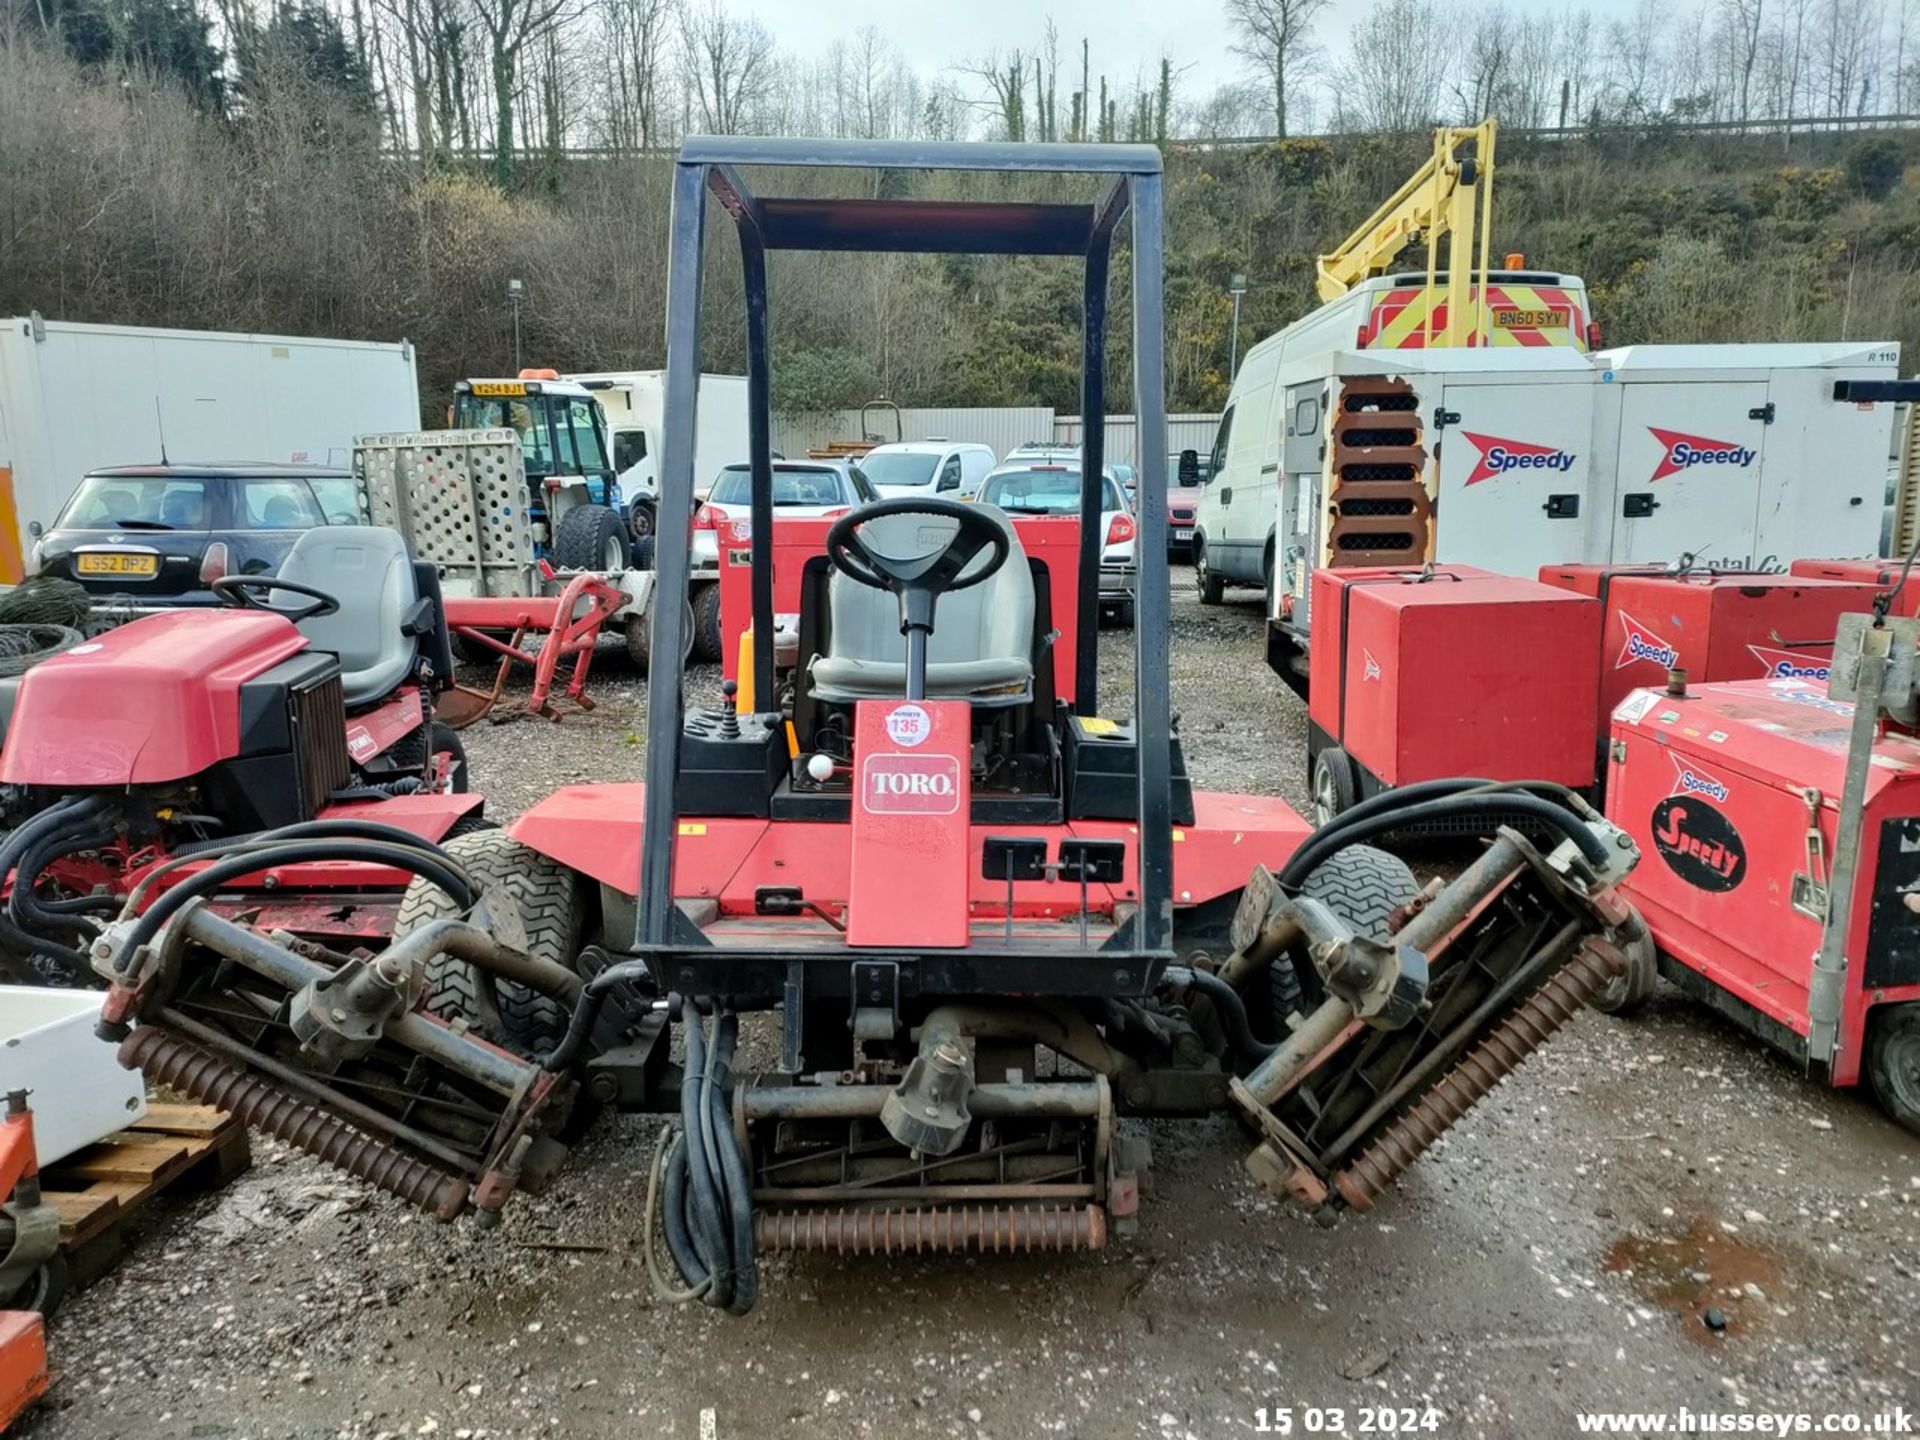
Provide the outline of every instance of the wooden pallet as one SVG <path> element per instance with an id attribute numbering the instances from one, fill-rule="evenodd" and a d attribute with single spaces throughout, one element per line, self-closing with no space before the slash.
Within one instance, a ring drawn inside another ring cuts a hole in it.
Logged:
<path id="1" fill-rule="evenodd" d="M 67 1157 L 41 1173 L 43 1197 L 61 1216 L 61 1240 L 75 1285 L 86 1285 L 114 1263 L 124 1243 L 126 1226 L 149 1200 L 166 1189 L 218 1189 L 251 1164 L 247 1128 L 232 1115 L 209 1106 L 153 1101 L 140 1123 Z"/>

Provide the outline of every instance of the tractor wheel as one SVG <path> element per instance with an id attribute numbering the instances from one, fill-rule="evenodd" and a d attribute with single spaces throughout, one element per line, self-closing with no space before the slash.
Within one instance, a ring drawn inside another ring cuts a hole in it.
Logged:
<path id="1" fill-rule="evenodd" d="M 515 906 L 532 955 L 574 968 L 585 931 L 588 895 L 582 877 L 492 828 L 456 836 L 442 846 L 462 867 L 486 896 Z M 518 1052 L 529 1055 L 550 1050 L 564 1035 L 570 1016 L 564 1003 L 507 980 L 496 980 L 466 961 L 440 954 L 427 964 L 425 1008 L 445 1021 L 463 1020 L 483 1029 L 492 1028 L 492 1012 L 497 1012 L 501 1039 Z M 453 900 L 432 884 L 417 878 L 409 885 L 399 908 L 394 931 L 396 940 L 428 921 L 457 913 Z"/>
<path id="2" fill-rule="evenodd" d="M 1920 1135 L 1920 1003 L 1911 1002 L 1878 1008 L 1870 1015 L 1864 1057 L 1865 1068 L 1873 1091 L 1887 1114 L 1905 1129 Z"/>
<path id="3" fill-rule="evenodd" d="M 1393 911 L 1417 897 L 1421 889 L 1411 870 L 1398 857 L 1369 845 L 1354 844 L 1336 852 L 1313 872 L 1302 886 L 1301 894 L 1321 902 L 1359 934 L 1378 940 L 1386 940 Z M 1287 1015 L 1312 1009 L 1324 999 L 1324 987 L 1304 953 L 1289 951 L 1276 956 L 1268 969 L 1268 998 L 1272 1020 L 1260 1038 L 1271 1040 L 1285 1038 Z"/>
<path id="4" fill-rule="evenodd" d="M 502 657 L 498 652 L 477 643 L 466 636 L 456 633 L 450 636 L 453 653 L 460 663 L 474 666 L 495 667 Z M 498 634 L 494 637 L 506 642 L 510 637 L 505 634 Z"/>
<path id="5" fill-rule="evenodd" d="M 656 539 L 651 533 L 644 533 L 635 540 L 631 548 L 631 568 L 642 571 L 652 571 L 655 567 Z"/>
<path id="6" fill-rule="evenodd" d="M 1625 1017 L 1642 1007 L 1655 991 L 1658 975 L 1657 951 L 1653 938 L 1643 925 L 1637 936 L 1623 947 L 1628 966 L 1624 974 L 1610 981 L 1587 1002 L 1591 1008 L 1604 1014 Z"/>
<path id="7" fill-rule="evenodd" d="M 1205 542 L 1196 537 L 1193 547 L 1193 565 L 1200 604 L 1214 606 L 1222 604 L 1224 596 L 1224 579 L 1210 568 L 1208 562 Z"/>
<path id="8" fill-rule="evenodd" d="M 554 534 L 552 552 L 555 566 L 560 569 L 615 573 L 624 571 L 628 564 L 628 535 L 620 516 L 608 506 L 583 505 L 570 510 L 561 520 Z"/>
<path id="9" fill-rule="evenodd" d="M 703 585 L 696 590 L 692 599 L 694 618 L 694 657 L 703 662 L 716 663 L 723 659 L 724 637 L 722 628 L 720 586 L 715 582 Z"/>
<path id="10" fill-rule="evenodd" d="M 1323 826 L 1356 804 L 1358 788 L 1354 762 L 1341 746 L 1330 744 L 1318 752 L 1312 763 L 1310 777 L 1314 822 L 1317 828 Z"/>

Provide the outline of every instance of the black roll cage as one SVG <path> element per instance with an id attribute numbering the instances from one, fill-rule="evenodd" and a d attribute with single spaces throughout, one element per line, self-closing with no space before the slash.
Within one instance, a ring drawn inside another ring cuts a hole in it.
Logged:
<path id="1" fill-rule="evenodd" d="M 1074 713 L 1098 713 L 1097 660 L 1107 302 L 1113 234 L 1131 209 L 1134 390 L 1138 454 L 1166 455 L 1163 340 L 1163 187 L 1161 155 L 1153 146 L 864 141 L 787 138 L 688 137 L 675 163 L 670 234 L 665 402 L 658 509 L 660 535 L 686 535 L 692 519 L 704 232 L 709 195 L 735 223 L 743 266 L 748 359 L 753 633 L 773 635 L 770 359 L 767 260 L 769 250 L 1079 256 L 1085 261 L 1082 390 L 1083 434 Z M 1124 991 L 1144 992 L 1172 951 L 1172 859 L 1168 580 L 1164 462 L 1139 467 L 1134 724 L 1138 772 L 1137 914 L 1100 951 Z M 633 949 L 675 988 L 676 959 L 715 952 L 675 904 L 672 885 L 683 706 L 685 606 L 653 604 L 646 793 Z M 758 196 L 740 174 L 747 167 L 1039 173 L 1112 177 L 1096 204 Z M 658 593 L 684 596 L 690 577 L 690 545 L 664 544 L 656 551 Z M 773 645 L 754 648 L 754 695 L 774 695 Z M 758 964 L 823 959 L 819 949 L 786 951 L 756 950 Z M 977 943 L 963 954 L 1010 958 Z"/>

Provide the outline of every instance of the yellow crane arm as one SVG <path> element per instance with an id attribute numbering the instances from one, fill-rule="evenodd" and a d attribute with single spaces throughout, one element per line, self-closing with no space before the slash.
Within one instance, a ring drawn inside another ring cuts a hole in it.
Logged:
<path id="1" fill-rule="evenodd" d="M 1485 343 L 1482 299 L 1473 281 L 1477 233 L 1478 273 L 1487 274 L 1497 122 L 1490 117 L 1475 127 L 1436 129 L 1432 156 L 1377 210 L 1336 249 L 1317 258 L 1317 290 L 1323 302 L 1339 299 L 1363 280 L 1385 273 L 1407 244 L 1423 237 L 1426 243 L 1428 304 L 1426 344 L 1453 347 Z M 1442 235 L 1448 239 L 1444 330 L 1435 330 L 1433 318 L 1438 309 L 1438 245 Z"/>

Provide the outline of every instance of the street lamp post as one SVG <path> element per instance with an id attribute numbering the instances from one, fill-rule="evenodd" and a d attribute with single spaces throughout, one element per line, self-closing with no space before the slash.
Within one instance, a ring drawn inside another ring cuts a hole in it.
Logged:
<path id="1" fill-rule="evenodd" d="M 1242 298 L 1246 290 L 1246 275 L 1234 272 L 1230 277 L 1228 289 L 1233 301 L 1231 332 L 1229 381 L 1237 368 L 1238 331 Z"/>
<path id="2" fill-rule="evenodd" d="M 511 278 L 507 282 L 507 294 L 512 310 L 513 364 L 516 375 L 521 367 L 522 348 L 521 343 L 521 307 L 524 297 L 524 285 L 521 279 Z"/>

